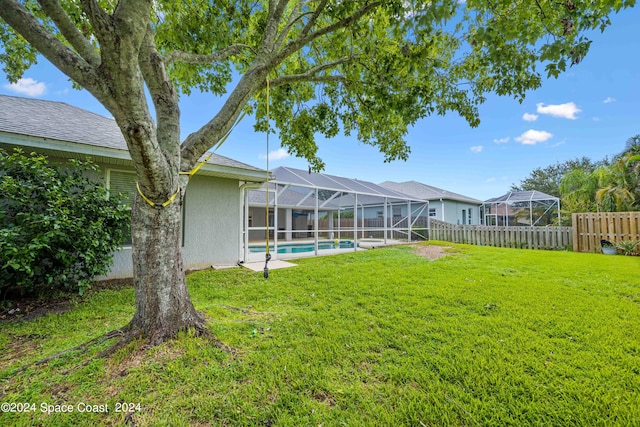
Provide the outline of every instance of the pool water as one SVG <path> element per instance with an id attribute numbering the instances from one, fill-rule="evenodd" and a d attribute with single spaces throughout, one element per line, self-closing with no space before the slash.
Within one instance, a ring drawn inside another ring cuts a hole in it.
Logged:
<path id="1" fill-rule="evenodd" d="M 287 243 L 285 244 L 279 244 L 278 247 L 277 253 L 282 254 L 286 254 L 310 252 L 314 252 L 314 243 Z M 353 241 L 343 240 L 336 245 L 334 242 L 318 242 L 318 250 L 343 249 L 353 248 L 354 246 Z M 265 245 L 258 246 L 249 246 L 250 252 L 255 253 L 265 252 Z M 269 245 L 270 251 L 273 251 L 274 245 Z"/>

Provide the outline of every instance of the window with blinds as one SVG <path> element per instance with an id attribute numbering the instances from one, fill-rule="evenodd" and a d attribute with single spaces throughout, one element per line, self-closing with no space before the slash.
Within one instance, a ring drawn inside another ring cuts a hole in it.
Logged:
<path id="1" fill-rule="evenodd" d="M 115 195 L 120 194 L 123 203 L 130 207 L 132 206 L 136 190 L 135 173 L 131 172 L 114 170 L 108 170 L 108 186 L 110 195 Z"/>
<path id="2" fill-rule="evenodd" d="M 114 170 L 109 169 L 107 172 L 107 183 L 110 195 L 116 195 L 120 194 L 122 202 L 131 209 L 135 196 L 136 188 L 135 172 L 133 172 Z M 132 242 L 131 236 L 130 223 L 122 224 L 125 229 L 125 236 L 122 245 L 130 245 Z"/>

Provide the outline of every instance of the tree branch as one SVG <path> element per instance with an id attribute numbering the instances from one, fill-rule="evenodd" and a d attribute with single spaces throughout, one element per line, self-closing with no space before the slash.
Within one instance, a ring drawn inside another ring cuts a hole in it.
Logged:
<path id="1" fill-rule="evenodd" d="M 154 202 L 162 202 L 175 192 L 179 169 L 179 148 L 169 149 L 171 143 L 179 145 L 177 119 L 170 114 L 178 115 L 177 104 L 173 98 L 169 87 L 165 87 L 164 65 L 155 50 L 155 46 L 148 36 L 152 6 L 152 0 L 120 0 L 110 15 L 102 9 L 96 0 L 80 0 L 83 11 L 90 21 L 100 45 L 100 53 L 102 60 L 99 71 L 104 77 L 106 88 L 95 96 L 108 108 L 118 124 L 126 141 L 137 175 L 138 181 L 143 193 Z M 151 115 L 145 91 L 145 82 L 154 90 L 153 100 L 160 108 L 155 112 L 160 115 L 169 114 L 168 123 L 161 128 L 167 133 L 159 139 L 157 125 Z M 177 108 L 173 113 L 169 112 L 172 105 Z"/>
<path id="2" fill-rule="evenodd" d="M 287 44 L 278 54 L 273 56 L 269 61 L 270 67 L 280 63 L 286 58 L 297 51 L 310 42 L 322 36 L 330 33 L 342 28 L 346 28 L 354 21 L 365 15 L 370 11 L 380 6 L 381 2 L 377 1 L 363 6 L 351 15 L 343 19 L 305 36 L 303 35 Z"/>
<path id="3" fill-rule="evenodd" d="M 105 24 L 110 22 L 110 18 L 101 8 L 95 0 L 80 0 L 80 5 L 83 11 L 88 18 L 94 30 L 94 34 L 100 43 L 102 42 L 102 36 L 106 33 L 110 33 L 111 31 L 110 26 Z"/>
<path id="4" fill-rule="evenodd" d="M 171 51 L 164 55 L 164 60 L 168 66 L 169 65 L 176 62 L 180 62 L 190 64 L 206 64 L 220 62 L 225 60 L 231 56 L 242 53 L 245 49 L 254 52 L 253 48 L 251 46 L 243 44 L 234 44 L 212 54 L 195 54 L 182 51 Z"/>
<path id="5" fill-rule="evenodd" d="M 175 88 L 168 75 L 162 57 L 158 52 L 155 43 L 153 29 L 149 24 L 146 36 L 141 47 L 139 57 L 140 68 L 155 107 L 159 146 L 167 159 L 179 159 L 180 123 L 180 113 L 178 103 L 178 98 Z M 171 164 L 175 169 L 179 168 L 180 164 Z"/>
<path id="6" fill-rule="evenodd" d="M 296 7 L 289 17 L 288 21 L 278 37 L 274 45 L 276 50 L 280 48 L 284 43 L 289 32 L 293 26 L 297 21 L 301 19 L 305 16 L 311 14 L 313 15 L 309 22 L 315 22 L 316 21 L 319 10 L 323 9 L 326 4 L 327 0 L 322 0 L 321 4 L 312 14 L 311 12 L 301 13 L 302 8 L 306 1 L 300 1 L 296 6 Z M 310 24 L 308 22 L 307 26 Z"/>
<path id="7" fill-rule="evenodd" d="M 100 57 L 90 42 L 78 29 L 61 6 L 58 0 L 38 0 L 44 12 L 51 18 L 67 41 L 73 46 L 80 56 L 82 56 L 90 65 L 97 66 L 100 64 Z"/>
<path id="8" fill-rule="evenodd" d="M 270 86 L 275 87 L 290 83 L 306 81 L 313 82 L 344 82 L 346 78 L 342 75 L 332 75 L 318 76 L 317 74 L 323 71 L 337 67 L 339 65 L 352 62 L 355 58 L 352 57 L 348 58 L 344 58 L 325 64 L 320 65 L 310 69 L 303 73 L 281 76 L 269 81 Z"/>
<path id="9" fill-rule="evenodd" d="M 301 82 L 330 83 L 328 82 L 340 82 L 344 83 L 347 79 L 342 75 L 316 76 L 309 76 L 305 74 L 299 74 L 283 76 L 277 78 L 269 81 L 270 86 L 273 87 L 281 86 L 287 84 Z"/>
<path id="10" fill-rule="evenodd" d="M 0 0 L 0 17 L 6 22 L 54 65 L 79 84 L 92 92 L 98 89 L 101 85 L 94 67 L 78 54 L 61 42 L 52 34 L 21 4 L 15 0 Z"/>
<path id="11" fill-rule="evenodd" d="M 289 0 L 280 0 L 275 4 L 274 4 L 276 0 L 269 0 L 269 10 L 268 17 L 261 45 L 263 52 L 272 52 L 275 47 L 275 39 L 280 21 L 281 20 Z"/>
<path id="12" fill-rule="evenodd" d="M 229 131 L 247 103 L 251 98 L 262 86 L 265 80 L 269 70 L 263 66 L 255 62 L 242 77 L 223 105 L 215 116 L 199 130 L 189 135 L 182 144 L 181 157 L 182 164 L 181 170 L 186 171 L 191 169 L 196 162 L 208 149 L 212 147 Z"/>
<path id="13" fill-rule="evenodd" d="M 328 2 L 328 0 L 322 0 L 314 12 L 313 15 L 307 23 L 307 25 L 303 29 L 301 33 L 303 36 L 308 34 L 311 29 L 316 22 L 320 15 L 322 11 L 326 6 Z"/>

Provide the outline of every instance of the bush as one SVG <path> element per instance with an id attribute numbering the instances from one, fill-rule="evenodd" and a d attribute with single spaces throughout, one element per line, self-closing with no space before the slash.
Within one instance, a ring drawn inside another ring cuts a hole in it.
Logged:
<path id="1" fill-rule="evenodd" d="M 125 232 L 122 224 L 130 219 L 128 209 L 120 203 L 118 197 L 109 198 L 105 186 L 86 177 L 99 168 L 91 162 L 72 161 L 63 167 L 51 167 L 44 156 L 33 153 L 28 157 L 17 148 L 12 155 L 0 150 L 0 294 L 6 295 L 10 291 L 19 291 L 21 295 L 58 291 L 83 293 L 93 277 L 107 272 L 113 257 L 113 251 L 120 246 Z"/>
<path id="2" fill-rule="evenodd" d="M 640 240 L 636 241 L 632 240 L 622 240 L 615 242 L 614 246 L 625 255 L 637 255 L 640 251 Z"/>

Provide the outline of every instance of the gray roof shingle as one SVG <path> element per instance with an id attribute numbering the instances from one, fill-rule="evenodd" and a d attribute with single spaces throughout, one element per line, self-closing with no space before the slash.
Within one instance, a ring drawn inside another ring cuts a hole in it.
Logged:
<path id="1" fill-rule="evenodd" d="M 1 95 L 0 100 L 0 130 L 7 132 L 44 138 L 118 149 L 127 150 L 126 144 L 115 120 L 60 102 Z"/>
<path id="2" fill-rule="evenodd" d="M 426 200 L 439 200 L 441 199 L 459 201 L 479 205 L 483 203 L 481 200 L 476 199 L 456 193 L 415 181 L 409 181 L 400 183 L 391 181 L 386 181 L 379 184 L 380 186 L 403 193 L 407 194 L 411 196 Z"/>
<path id="3" fill-rule="evenodd" d="M 126 143 L 115 120 L 62 102 L 0 95 L 0 132 L 4 132 L 48 139 L 128 151 Z M 262 171 L 260 169 L 215 153 L 209 160 L 210 164 L 256 171 Z"/>

